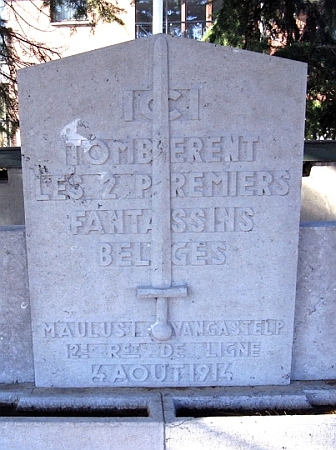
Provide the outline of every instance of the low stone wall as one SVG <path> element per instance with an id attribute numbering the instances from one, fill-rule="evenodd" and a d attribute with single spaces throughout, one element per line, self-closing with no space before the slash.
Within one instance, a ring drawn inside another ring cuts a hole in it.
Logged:
<path id="1" fill-rule="evenodd" d="M 335 276 L 336 258 L 336 222 L 302 223 L 300 234 L 297 292 L 295 328 L 295 336 L 293 350 L 292 380 L 313 380 L 336 379 L 336 365 L 334 355 L 336 344 L 336 334 L 334 330 L 334 320 L 336 313 L 336 280 Z M 26 259 L 25 230 L 23 226 L 12 226 L 10 227 L 0 227 L 0 287 L 0 383 L 22 383 L 34 381 L 30 319 L 30 310 Z"/>
<path id="2" fill-rule="evenodd" d="M 335 275 L 336 261 L 336 222 L 301 223 L 300 234 L 296 305 L 295 324 L 295 334 L 293 350 L 292 379 L 305 380 L 336 379 L 336 363 L 335 356 L 336 340 L 335 325 L 336 303 L 336 279 Z"/>
<path id="3" fill-rule="evenodd" d="M 22 170 L 18 168 L 13 168 L 7 170 L 8 180 L 0 182 L 0 226 L 17 225 L 24 225 L 24 204 L 23 193 L 22 174 Z"/>
<path id="4" fill-rule="evenodd" d="M 30 306 L 28 288 L 28 279 L 26 257 L 25 230 L 25 226 L 12 226 L 8 227 L 0 227 L 0 344 L 0 383 L 21 383 L 33 381 L 34 377 L 32 351 L 32 343 L 30 322 Z"/>

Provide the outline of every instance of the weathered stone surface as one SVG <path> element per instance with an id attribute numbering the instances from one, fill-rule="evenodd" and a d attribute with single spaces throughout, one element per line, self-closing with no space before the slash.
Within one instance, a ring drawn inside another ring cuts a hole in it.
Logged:
<path id="1" fill-rule="evenodd" d="M 299 380 L 335 379 L 336 375 L 334 368 L 334 354 L 333 349 L 336 344 L 332 330 L 332 326 L 327 324 L 336 314 L 334 287 L 334 276 L 333 269 L 335 265 L 334 258 L 336 243 L 336 226 L 332 223 L 311 224 L 300 228 L 301 236 L 299 250 L 297 294 L 295 327 L 296 331 L 293 350 L 292 379 Z M 24 308 L 25 314 L 15 315 L 16 321 L 8 326 L 5 318 L 3 321 L 3 331 L 1 345 L 4 350 L 1 354 L 1 365 L 8 370 L 2 372 L 0 383 L 10 383 L 18 381 L 26 382 L 33 381 L 32 357 L 32 350 L 30 336 L 30 314 Z M 1 233 L 1 241 L 4 248 L 15 249 L 15 257 L 11 258 L 1 269 L 0 277 L 3 286 L 9 281 L 8 273 L 12 274 L 9 279 L 15 280 L 14 284 L 7 288 L 7 292 L 12 292 L 22 283 L 26 288 L 26 298 L 28 303 L 27 268 L 24 264 L 18 264 L 17 254 L 25 255 L 24 227 L 12 227 L 3 229 Z M 13 297 L 4 294 L 2 288 L 1 301 L 1 313 L 3 318 L 13 317 Z M 312 300 L 316 299 L 319 294 L 324 296 L 323 301 L 313 313 L 314 307 Z M 13 353 L 9 348 L 16 348 L 16 357 L 13 361 Z M 6 327 L 8 332 L 4 333 Z"/>
<path id="2" fill-rule="evenodd" d="M 17 383 L 34 381 L 32 349 L 31 324 L 26 256 L 25 239 L 25 230 L 23 226 L 13 226 L 11 227 L 0 227 L 0 344 L 0 383 Z"/>
<path id="3" fill-rule="evenodd" d="M 23 198 L 22 177 L 22 173 L 21 169 L 12 168 L 8 170 L 8 182 L 0 182 L 0 226 L 19 225 L 24 225 L 24 211 Z"/>
<path id="4" fill-rule="evenodd" d="M 36 381 L 38 386 L 187 386 L 283 384 L 289 383 L 295 291 L 304 115 L 305 64 L 181 39 L 157 36 L 38 66 L 21 72 L 20 95 L 30 292 L 33 309 L 33 326 Z"/>
<path id="5" fill-rule="evenodd" d="M 292 373 L 293 379 L 303 380 L 336 379 L 335 349 L 336 345 L 335 325 L 336 302 L 336 279 L 335 275 L 336 259 L 336 222 L 330 222 L 320 223 L 310 223 L 300 228 L 300 236 L 297 293 L 295 320 L 295 336 L 293 350 L 293 362 Z"/>

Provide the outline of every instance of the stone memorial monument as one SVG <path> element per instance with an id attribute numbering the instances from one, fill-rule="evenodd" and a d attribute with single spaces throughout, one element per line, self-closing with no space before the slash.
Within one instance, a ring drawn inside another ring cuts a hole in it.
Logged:
<path id="1" fill-rule="evenodd" d="M 301 63 L 209 44 L 159 35 L 24 69 L 19 76 L 29 283 L 32 312 L 35 376 L 37 387 L 130 387 L 241 386 L 290 383 L 291 368 L 302 160 L 306 66 Z"/>

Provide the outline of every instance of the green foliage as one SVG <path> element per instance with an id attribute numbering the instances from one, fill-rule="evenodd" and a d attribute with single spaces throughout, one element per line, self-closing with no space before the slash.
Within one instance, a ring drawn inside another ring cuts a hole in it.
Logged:
<path id="1" fill-rule="evenodd" d="M 259 46 L 261 41 L 261 35 L 259 25 L 262 7 L 260 2 L 250 1 L 241 2 L 234 0 L 228 0 L 223 3 L 223 7 L 217 14 L 213 27 L 209 30 L 204 39 L 209 42 L 251 50 L 255 50 L 255 46 Z"/>
<path id="2" fill-rule="evenodd" d="M 336 45 L 332 43 L 328 45 L 320 45 L 315 42 L 296 42 L 292 46 L 279 49 L 276 53 L 277 56 L 308 62 L 307 102 L 306 119 L 306 139 L 317 139 L 321 138 L 328 139 L 336 139 Z"/>
<path id="3" fill-rule="evenodd" d="M 208 42 L 216 43 L 256 51 L 270 51 L 272 40 L 286 36 L 288 44 L 299 37 L 300 31 L 296 22 L 295 16 L 298 11 L 304 11 L 305 6 L 303 1 L 274 0 L 262 2 L 254 0 L 241 1 L 233 0 L 224 0 L 223 5 L 216 15 L 214 24 L 207 34 L 205 38 Z"/>
<path id="4" fill-rule="evenodd" d="M 299 1 L 281 0 L 258 2 L 253 0 L 240 2 L 233 0 L 224 0 L 222 7 L 216 16 L 214 24 L 205 37 L 207 41 L 275 55 L 308 63 L 307 105 L 306 118 L 306 139 L 336 139 L 336 2 L 332 0 Z M 298 18 L 301 20 L 302 27 L 300 30 Z"/>

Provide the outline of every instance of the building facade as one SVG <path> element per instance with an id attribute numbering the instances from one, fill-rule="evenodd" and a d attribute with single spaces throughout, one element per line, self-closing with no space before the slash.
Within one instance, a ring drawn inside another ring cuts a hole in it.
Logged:
<path id="1" fill-rule="evenodd" d="M 8 2 L 0 1 L 0 20 L 5 26 L 4 30 L 11 29 L 11 38 L 0 32 L 3 41 L 2 48 L 5 55 L 7 45 L 14 56 L 9 65 L 7 56 L 0 57 L 0 83 L 11 91 L 12 98 L 16 97 L 16 83 L 8 80 L 15 80 L 17 69 L 30 65 L 93 50 L 142 37 L 152 35 L 152 20 L 153 0 L 125 0 L 112 3 L 121 9 L 117 14 L 118 21 L 107 22 L 100 19 L 96 12 L 90 11 L 85 0 L 52 0 L 50 5 L 46 6 L 43 0 L 15 0 Z M 212 23 L 214 13 L 221 5 L 221 0 L 163 0 L 163 32 L 171 35 L 195 39 L 201 39 L 207 29 Z M 20 145 L 19 133 L 12 135 L 12 130 L 16 127 L 17 115 L 9 114 L 8 104 L 4 108 L 0 106 L 0 146 Z"/>
<path id="2" fill-rule="evenodd" d="M 124 10 L 117 16 L 123 21 L 123 25 L 116 22 L 108 23 L 97 20 L 97 16 L 86 11 L 85 0 L 64 0 L 51 3 L 50 7 L 43 6 L 43 0 L 17 0 L 4 7 L 2 17 L 6 22 L 7 26 L 31 40 L 38 42 L 58 53 L 63 57 L 146 36 L 151 35 L 152 31 L 152 16 L 153 0 L 126 0 L 116 5 Z M 211 25 L 214 13 L 220 6 L 220 0 L 209 1 L 205 0 L 164 0 L 163 33 L 195 39 L 201 39 L 207 28 Z M 25 54 L 25 58 L 29 58 L 34 62 L 37 58 L 33 55 Z"/>

